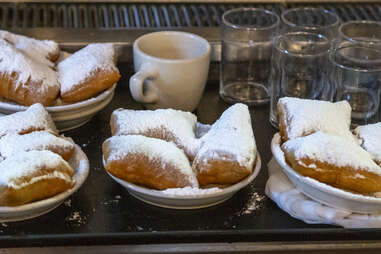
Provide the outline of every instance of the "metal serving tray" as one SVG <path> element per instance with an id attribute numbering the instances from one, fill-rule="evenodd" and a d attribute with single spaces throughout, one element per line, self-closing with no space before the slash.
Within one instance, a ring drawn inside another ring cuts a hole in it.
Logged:
<path id="1" fill-rule="evenodd" d="M 267 178 L 267 164 L 271 157 L 270 144 L 272 136 L 276 131 L 268 121 L 269 105 L 251 108 L 252 121 L 258 148 L 262 158 L 262 169 L 254 184 L 247 187 L 222 204 L 208 208 L 196 210 L 175 210 L 160 208 L 146 204 L 129 195 L 126 190 L 107 176 L 102 164 L 101 144 L 110 135 L 109 120 L 111 112 L 117 108 L 143 109 L 141 105 L 135 102 L 129 94 L 128 81 L 132 71 L 131 62 L 121 61 L 119 67 L 122 77 L 117 88 L 113 101 L 87 124 L 77 129 L 63 133 L 80 145 L 90 160 L 90 173 L 87 180 L 78 192 L 62 205 L 53 211 L 38 218 L 20 222 L 0 224 L 0 251 L 7 253 L 45 253 L 53 251 L 57 253 L 86 253 L 90 251 L 97 253 L 159 253 L 163 252 L 172 253 L 246 253 L 255 252 L 280 253 L 301 251 L 305 252 L 318 253 L 322 250 L 333 250 L 326 253 L 357 253 L 366 249 L 378 254 L 381 247 L 381 229 L 347 229 L 326 225 L 309 225 L 293 218 L 281 210 L 269 199 L 264 194 L 264 189 Z M 127 60 L 131 50 L 129 42 L 143 31 L 109 31 L 99 32 L 89 30 L 70 33 L 66 30 L 52 29 L 30 29 L 27 34 L 45 38 L 54 38 L 61 42 L 64 48 L 71 50 L 82 46 L 91 41 L 116 41 L 121 50 L 122 59 Z M 218 82 L 212 79 L 208 83 L 200 104 L 195 113 L 201 123 L 213 123 L 229 105 L 221 100 L 218 95 Z M 196 30 L 206 37 L 218 48 L 218 30 Z M 211 39 L 215 35 L 215 42 Z"/>

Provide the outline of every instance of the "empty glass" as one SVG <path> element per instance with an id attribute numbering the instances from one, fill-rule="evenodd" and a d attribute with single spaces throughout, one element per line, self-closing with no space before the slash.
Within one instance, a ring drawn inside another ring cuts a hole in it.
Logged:
<path id="1" fill-rule="evenodd" d="M 226 101 L 231 103 L 238 102 L 242 102 L 251 105 L 256 105 L 268 102 L 270 98 L 268 78 L 271 66 L 270 62 L 272 53 L 272 38 L 277 33 L 279 24 L 279 17 L 275 14 L 267 10 L 251 8 L 239 8 L 225 12 L 222 18 L 222 53 L 220 77 L 220 96 Z"/>
<path id="2" fill-rule="evenodd" d="M 332 81 L 335 85 L 337 90 L 336 92 L 335 101 L 346 100 L 349 102 L 352 108 L 352 123 L 354 126 L 378 122 L 380 119 L 380 103 L 381 81 L 381 51 L 370 44 L 360 43 L 351 43 L 334 49 L 330 55 L 330 60 L 333 65 Z"/>
<path id="3" fill-rule="evenodd" d="M 313 33 L 322 34 L 330 40 L 334 39 L 337 35 L 337 30 L 340 24 L 340 18 L 334 13 L 330 11 L 320 8 L 294 8 L 286 11 L 281 15 L 282 25 L 282 30 L 286 32 L 293 31 L 303 31 Z"/>
<path id="4" fill-rule="evenodd" d="M 328 70 L 328 55 L 331 44 L 329 40 L 322 35 L 308 32 L 290 32 L 277 36 L 274 40 L 274 45 L 271 74 L 270 78 L 271 86 L 270 121 L 274 127 L 278 127 L 277 103 L 280 97 L 295 97 L 309 99 L 317 99 L 321 98 L 322 94 L 329 83 Z"/>
<path id="5" fill-rule="evenodd" d="M 336 39 L 335 47 L 342 47 L 349 43 L 357 43 L 364 44 L 368 47 L 372 47 L 376 48 L 381 49 L 381 22 L 371 21 L 364 20 L 366 21 L 351 21 L 344 23 L 340 25 L 338 30 L 339 34 L 337 41 Z"/>

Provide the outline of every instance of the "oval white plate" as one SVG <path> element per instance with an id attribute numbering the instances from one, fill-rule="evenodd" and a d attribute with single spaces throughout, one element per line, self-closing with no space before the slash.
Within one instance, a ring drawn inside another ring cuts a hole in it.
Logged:
<path id="1" fill-rule="evenodd" d="M 239 182 L 231 186 L 225 188 L 221 188 L 219 191 L 202 194 L 188 195 L 178 195 L 168 194 L 162 191 L 154 190 L 150 189 L 127 182 L 112 175 L 106 171 L 110 177 L 127 189 L 130 194 L 135 197 L 146 203 L 165 208 L 180 209 L 197 209 L 212 206 L 223 202 L 230 198 L 238 191 L 253 181 L 261 170 L 261 159 L 259 153 L 257 153 L 256 164 L 252 174 Z"/>
<path id="2" fill-rule="evenodd" d="M 75 145 L 75 150 L 74 154 L 69 163 L 73 168 L 75 172 L 74 176 L 75 184 L 72 188 L 66 191 L 56 195 L 50 198 L 34 202 L 19 206 L 14 207 L 10 207 L 0 206 L 0 222 L 4 222 L 19 221 L 28 219 L 36 217 L 44 214 L 52 210 L 60 205 L 67 198 L 80 188 L 86 179 L 88 175 L 89 171 L 89 162 L 85 154 L 78 145 Z"/>
<path id="3" fill-rule="evenodd" d="M 84 124 L 90 120 L 95 114 L 106 106 L 110 103 L 114 95 L 116 84 L 114 85 L 97 96 L 86 100 L 71 104 L 57 106 L 45 107 L 52 117 L 57 127 L 60 131 L 64 131 L 76 128 Z M 25 110 L 29 107 L 21 105 L 8 101 L 0 101 L 0 114 L 6 115 Z"/>
<path id="4" fill-rule="evenodd" d="M 276 133 L 273 138 L 271 144 L 272 153 L 274 157 L 283 170 L 283 171 L 293 183 L 297 189 L 307 196 L 323 204 L 336 208 L 352 212 L 363 213 L 368 213 L 381 212 L 381 198 L 366 196 L 360 194 L 356 194 L 342 190 L 320 182 L 309 177 L 304 177 L 294 170 L 286 163 L 284 154 L 280 147 L 281 139 L 279 133 Z"/>

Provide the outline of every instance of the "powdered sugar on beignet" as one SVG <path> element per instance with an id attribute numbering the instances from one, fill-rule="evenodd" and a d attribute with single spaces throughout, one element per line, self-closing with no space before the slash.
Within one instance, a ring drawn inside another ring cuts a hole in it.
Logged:
<path id="1" fill-rule="evenodd" d="M 201 186 L 209 184 L 232 184 L 241 180 L 252 172 L 257 152 L 255 140 L 251 124 L 251 120 L 248 108 L 245 104 L 235 104 L 226 110 L 217 121 L 213 124 L 208 132 L 202 136 L 201 140 L 202 144 L 193 163 L 193 167 L 197 174 L 198 179 Z"/>
<path id="2" fill-rule="evenodd" d="M 379 164 L 381 164 L 381 123 L 379 122 L 380 123 L 371 124 L 363 126 L 358 126 L 354 131 L 354 132 L 359 139 L 360 141 L 361 146 L 371 155 L 372 159 L 376 161 Z"/>
<path id="3" fill-rule="evenodd" d="M 202 156 L 204 159 L 225 159 L 220 154 L 227 156 L 229 160 L 232 159 L 238 162 L 242 166 L 248 168 L 251 172 L 256 155 L 256 145 L 253 130 L 252 130 L 250 114 L 247 106 L 243 104 L 239 103 L 228 108 L 201 139 L 202 143 L 198 156 Z"/>
<path id="4" fill-rule="evenodd" d="M 8 186 L 15 189 L 19 189 L 29 184 L 45 178 L 59 178 L 64 180 L 70 184 L 74 180 L 70 177 L 74 175 L 74 171 L 69 164 L 58 155 L 49 151 L 31 151 L 27 152 L 21 152 L 4 160 L 0 164 L 0 185 Z"/>
<path id="5" fill-rule="evenodd" d="M 354 140 L 354 138 L 350 131 L 351 111 L 351 107 L 347 101 L 342 101 L 334 103 L 325 101 L 303 99 L 287 97 L 279 98 L 278 106 L 279 122 L 279 126 L 283 141 L 300 137 L 305 136 L 318 131 L 322 131 L 338 135 L 344 136 L 350 139 Z"/>
<path id="6" fill-rule="evenodd" d="M 325 133 L 320 131 L 310 135 L 290 140 L 286 142 L 281 146 L 283 151 L 286 153 L 292 153 L 293 157 L 298 161 L 308 157 L 309 160 L 322 162 L 339 167 L 349 167 L 354 170 L 364 170 L 381 176 L 381 169 L 372 159 L 369 153 L 355 143 L 341 136 Z M 306 166 L 320 170 L 315 165 L 311 164 Z"/>
<path id="7" fill-rule="evenodd" d="M 25 54 L 3 39 L 0 39 L 0 75 L 2 79 L 2 83 L 0 89 L 1 93 L 0 95 L 6 98 L 17 102 L 24 105 L 28 105 L 39 102 L 48 105 L 52 104 L 58 95 L 60 87 L 58 79 L 58 73 L 49 65 Z"/>
<path id="8" fill-rule="evenodd" d="M 58 154 L 66 160 L 68 161 L 71 157 L 74 151 L 74 144 L 63 138 L 58 137 L 48 132 L 44 131 L 37 131 L 22 135 L 16 134 L 12 134 L 3 136 L 0 140 L 0 155 L 6 158 L 14 155 L 24 151 L 40 150 L 49 150 Z"/>
<path id="9" fill-rule="evenodd" d="M 42 61 L 51 65 L 54 66 L 54 64 L 43 61 L 43 59 L 48 59 L 54 62 L 58 58 L 59 54 L 59 46 L 56 42 L 49 40 L 39 40 L 25 36 L 11 33 L 4 30 L 0 30 L 0 38 L 1 38 L 9 42 L 16 48 L 20 50 L 25 54 L 35 59 L 35 60 Z"/>
<path id="10" fill-rule="evenodd" d="M 167 141 L 173 141 L 179 148 L 183 149 L 187 156 L 192 160 L 196 154 L 200 145 L 200 141 L 195 136 L 197 118 L 193 113 L 170 109 L 146 110 L 135 110 L 117 109 L 112 114 L 110 123 L 111 127 L 112 135 L 125 135 L 136 134 L 163 139 Z"/>
<path id="11" fill-rule="evenodd" d="M 66 58 L 61 62 L 57 66 L 58 71 L 60 76 L 61 90 L 61 95 L 71 91 L 84 82 L 98 71 L 110 71 L 119 73 L 118 69 L 116 68 L 115 63 L 116 55 L 114 47 L 112 43 L 97 43 L 93 44 L 90 44 Z"/>
<path id="12" fill-rule="evenodd" d="M 197 180 L 188 160 L 183 151 L 170 142 L 154 138 L 151 138 L 139 135 L 129 135 L 127 136 L 114 136 L 106 140 L 102 147 L 107 170 L 119 177 L 118 172 L 117 164 L 121 163 L 123 172 L 120 173 L 127 177 L 125 180 L 134 182 L 159 189 L 163 189 L 160 184 L 168 183 L 173 185 L 166 188 L 172 188 L 189 186 L 196 187 L 198 186 Z M 155 178 L 162 178 L 160 181 Z"/>

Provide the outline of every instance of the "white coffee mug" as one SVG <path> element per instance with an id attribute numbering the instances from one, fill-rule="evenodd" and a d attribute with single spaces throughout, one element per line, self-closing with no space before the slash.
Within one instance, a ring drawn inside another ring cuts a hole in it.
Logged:
<path id="1" fill-rule="evenodd" d="M 207 40 L 197 35 L 185 32 L 171 31 L 163 31 L 146 34 L 140 37 L 134 42 L 133 49 L 133 53 L 135 73 L 130 79 L 130 90 L 133 97 L 136 101 L 143 103 L 145 107 L 149 109 L 166 108 L 180 109 L 186 111 L 194 111 L 200 100 L 207 80 L 210 56 L 210 46 Z"/>

